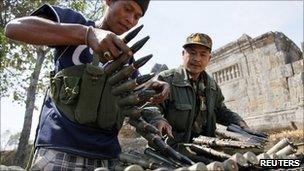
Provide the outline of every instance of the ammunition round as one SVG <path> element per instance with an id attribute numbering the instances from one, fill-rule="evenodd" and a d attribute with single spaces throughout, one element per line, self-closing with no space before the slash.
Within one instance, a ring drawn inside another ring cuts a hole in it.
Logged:
<path id="1" fill-rule="evenodd" d="M 224 167 L 222 163 L 220 162 L 215 161 L 207 165 L 207 167 L 208 171 L 224 171 Z"/>
<path id="2" fill-rule="evenodd" d="M 225 171 L 238 171 L 238 166 L 236 162 L 230 159 L 228 159 L 224 161 L 223 164 Z"/>
<path id="3" fill-rule="evenodd" d="M 254 165 L 257 165 L 259 161 L 258 160 L 255 154 L 249 151 L 244 154 L 243 155 L 248 162 Z"/>
<path id="4" fill-rule="evenodd" d="M 207 171 L 207 168 L 205 164 L 201 162 L 199 162 L 193 165 L 188 167 L 188 170 L 191 171 Z"/>

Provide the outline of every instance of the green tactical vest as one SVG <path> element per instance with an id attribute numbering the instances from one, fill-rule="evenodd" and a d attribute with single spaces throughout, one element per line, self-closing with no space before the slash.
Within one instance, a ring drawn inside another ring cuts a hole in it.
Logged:
<path id="1" fill-rule="evenodd" d="M 124 117 L 120 115 L 118 106 L 116 105 L 117 97 L 111 94 L 111 86 L 107 82 L 107 76 L 104 72 L 103 68 L 98 67 L 98 58 L 94 55 L 92 64 L 78 65 L 66 68 L 58 72 L 55 76 L 51 76 L 50 85 L 50 95 L 60 112 L 73 122 L 106 130 L 111 130 L 114 128 L 120 129 L 122 125 Z"/>

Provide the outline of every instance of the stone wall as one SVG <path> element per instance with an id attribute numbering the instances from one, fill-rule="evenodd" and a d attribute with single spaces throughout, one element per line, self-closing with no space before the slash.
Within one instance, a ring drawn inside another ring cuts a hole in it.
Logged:
<path id="1" fill-rule="evenodd" d="M 288 38 L 283 33 L 277 32 L 269 32 L 253 39 L 247 35 L 243 35 L 237 40 L 228 44 L 221 48 L 216 50 L 212 54 L 212 58 L 207 69 L 208 73 L 214 78 L 222 89 L 225 98 L 225 102 L 228 107 L 242 116 L 248 123 L 251 127 L 261 129 L 285 128 L 292 125 L 303 128 L 304 120 L 304 104 L 304 93 L 303 89 L 304 84 L 303 55 L 300 49 Z"/>

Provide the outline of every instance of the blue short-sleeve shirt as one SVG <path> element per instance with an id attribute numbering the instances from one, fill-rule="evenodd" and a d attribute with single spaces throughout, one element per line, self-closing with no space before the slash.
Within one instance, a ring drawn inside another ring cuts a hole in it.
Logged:
<path id="1" fill-rule="evenodd" d="M 49 96 L 44 102 L 36 135 L 35 146 L 55 149 L 74 154 L 86 157 L 101 158 L 116 158 L 121 151 L 117 136 L 119 130 L 106 131 L 89 127 L 72 122 L 59 112 Z M 87 45 L 68 45 L 66 46 L 51 46 L 54 50 L 54 57 L 55 71 L 59 71 L 70 66 L 83 64 L 91 62 L 93 52 Z M 79 13 L 67 8 L 56 7 L 46 4 L 41 7 L 32 14 L 33 15 L 40 16 L 59 23 L 76 23 L 95 27 L 95 22 L 88 20 Z"/>
<path id="2" fill-rule="evenodd" d="M 91 63 L 92 59 L 93 50 L 88 47 L 89 46 L 83 45 L 72 45 L 68 46 L 50 46 L 55 49 L 54 53 L 54 57 L 55 67 L 56 71 L 75 65 L 79 65 L 87 63 Z M 47 4 L 44 5 L 34 12 L 31 14 L 34 15 L 41 16 L 49 19 L 56 22 L 61 23 L 75 23 L 95 27 L 95 23 L 91 20 L 87 20 L 83 15 L 77 12 L 67 8 L 63 8 L 54 6 L 51 6 Z M 72 29 L 71 32 L 73 31 Z"/>

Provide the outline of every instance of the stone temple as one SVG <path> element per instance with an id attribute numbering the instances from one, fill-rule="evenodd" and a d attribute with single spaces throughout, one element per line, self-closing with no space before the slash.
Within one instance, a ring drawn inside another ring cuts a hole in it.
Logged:
<path id="1" fill-rule="evenodd" d="M 268 32 L 258 37 L 252 38 L 245 34 L 235 41 L 228 44 L 212 52 L 212 58 L 206 71 L 214 78 L 221 88 L 225 98 L 225 103 L 227 107 L 241 115 L 252 128 L 265 130 L 283 128 L 299 128 L 303 129 L 304 121 L 304 81 L 303 54 L 298 46 L 281 32 Z"/>

